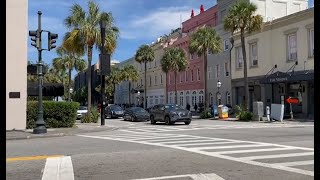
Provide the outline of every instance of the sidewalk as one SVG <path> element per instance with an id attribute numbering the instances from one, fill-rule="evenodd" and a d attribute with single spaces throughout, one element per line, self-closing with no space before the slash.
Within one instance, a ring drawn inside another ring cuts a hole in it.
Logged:
<path id="1" fill-rule="evenodd" d="M 69 136 L 80 133 L 98 132 L 103 131 L 109 131 L 118 129 L 114 127 L 109 125 L 107 126 L 100 126 L 100 124 L 96 123 L 87 123 L 89 124 L 76 123 L 74 128 L 53 128 L 47 129 L 47 133 L 45 134 L 32 134 L 33 130 L 32 129 L 22 130 L 18 130 L 6 131 L 6 140 L 15 140 L 24 139 L 39 138 L 54 137 Z"/>

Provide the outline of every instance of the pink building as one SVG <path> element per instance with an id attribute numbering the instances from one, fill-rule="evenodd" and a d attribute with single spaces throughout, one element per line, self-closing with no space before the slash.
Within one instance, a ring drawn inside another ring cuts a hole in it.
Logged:
<path id="1" fill-rule="evenodd" d="M 188 50 L 189 41 L 191 34 L 196 28 L 204 25 L 213 27 L 217 25 L 218 21 L 217 12 L 217 5 L 212 7 L 205 11 L 203 7 L 200 7 L 200 13 L 194 17 L 192 9 L 191 18 L 186 21 L 182 23 L 182 36 L 171 45 L 171 47 L 178 47 L 183 48 L 186 52 L 189 64 L 186 70 L 177 74 L 177 86 L 178 100 L 177 104 L 185 107 L 188 104 L 190 104 L 193 110 L 194 105 L 199 103 L 203 103 L 204 99 L 204 69 L 203 58 L 196 55 L 190 54 Z M 175 84 L 174 73 L 172 72 L 168 74 L 167 80 L 168 94 L 168 99 L 169 103 L 174 103 L 175 93 Z"/>

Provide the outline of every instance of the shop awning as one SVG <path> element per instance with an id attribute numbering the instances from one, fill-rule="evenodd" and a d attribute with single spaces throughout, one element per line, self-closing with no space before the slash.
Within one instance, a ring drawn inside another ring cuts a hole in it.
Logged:
<path id="1" fill-rule="evenodd" d="M 302 81 L 307 81 L 314 80 L 314 70 L 306 70 L 308 71 L 304 71 L 288 72 L 289 73 L 281 72 L 279 71 L 269 75 L 262 79 L 260 81 L 261 84 L 281 83 L 287 82 Z"/>

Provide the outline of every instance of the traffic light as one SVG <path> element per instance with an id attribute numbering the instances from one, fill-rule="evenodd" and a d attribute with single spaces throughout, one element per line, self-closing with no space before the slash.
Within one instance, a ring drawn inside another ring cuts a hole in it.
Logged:
<path id="1" fill-rule="evenodd" d="M 29 31 L 29 36 L 31 36 L 31 41 L 34 41 L 30 43 L 32 44 L 31 45 L 37 48 L 39 47 L 39 42 L 37 40 L 37 31 Z"/>
<path id="2" fill-rule="evenodd" d="M 57 37 L 58 39 L 58 34 L 53 34 L 55 33 L 48 32 L 48 51 L 49 51 L 57 46 L 55 44 L 56 42 Z"/>

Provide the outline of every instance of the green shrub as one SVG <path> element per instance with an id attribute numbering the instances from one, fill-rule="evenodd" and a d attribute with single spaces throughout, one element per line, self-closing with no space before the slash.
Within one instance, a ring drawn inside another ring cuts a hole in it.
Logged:
<path id="1" fill-rule="evenodd" d="M 96 107 L 92 107 L 94 108 L 91 108 L 91 112 L 90 116 L 86 114 L 86 115 L 81 118 L 81 123 L 97 123 L 98 121 L 99 116 L 100 116 L 99 112 L 98 112 Z"/>
<path id="2" fill-rule="evenodd" d="M 211 110 L 209 109 L 205 109 L 207 110 L 202 111 L 200 115 L 200 118 L 203 119 L 212 118 L 213 117 L 211 113 Z"/>
<path id="3" fill-rule="evenodd" d="M 249 121 L 252 120 L 253 116 L 253 115 L 254 114 L 249 111 L 245 111 L 244 112 L 243 107 L 237 105 L 235 109 L 236 117 L 240 119 L 239 120 L 245 121 Z"/>
<path id="4" fill-rule="evenodd" d="M 79 107 L 79 103 L 75 102 L 64 102 L 48 101 L 44 101 L 43 104 L 43 113 L 44 111 L 43 117 L 47 128 L 54 128 L 71 127 L 75 124 L 77 113 L 77 111 Z M 38 102 L 36 101 L 28 101 L 27 104 L 27 129 L 31 129 L 35 127 L 36 127 L 35 123 L 37 119 L 38 107 Z"/>

